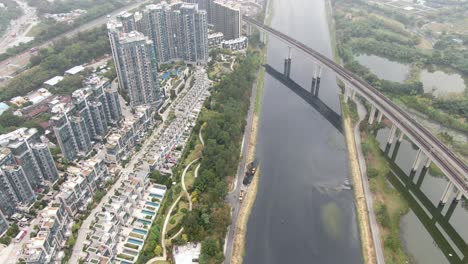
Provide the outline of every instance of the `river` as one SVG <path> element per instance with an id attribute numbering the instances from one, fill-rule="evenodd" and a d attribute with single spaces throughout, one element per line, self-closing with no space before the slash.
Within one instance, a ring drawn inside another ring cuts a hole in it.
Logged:
<path id="1" fill-rule="evenodd" d="M 291 91 L 270 76 L 266 74 L 259 133 L 258 154 L 261 164 L 261 173 L 257 197 L 249 220 L 244 263 L 362 263 L 361 248 L 352 191 L 339 188 L 348 177 L 348 166 L 347 153 L 344 138 L 335 128 L 312 107 Z M 331 57 L 330 38 L 325 9 L 325 2 L 321 0 L 274 0 L 274 12 L 272 27 L 302 42 Z M 312 61 L 302 54 L 293 51 L 291 78 L 304 87 L 310 87 L 312 71 Z M 340 114 L 339 91 L 333 74 L 323 71 L 319 97 L 330 107 Z M 268 47 L 268 64 L 282 72 L 283 60 L 288 54 L 288 46 L 270 36 Z"/>

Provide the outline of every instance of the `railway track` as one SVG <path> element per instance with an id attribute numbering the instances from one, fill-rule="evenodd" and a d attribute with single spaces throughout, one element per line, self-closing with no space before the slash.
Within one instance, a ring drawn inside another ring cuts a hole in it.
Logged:
<path id="1" fill-rule="evenodd" d="M 447 147 L 431 133 L 414 120 L 408 113 L 403 110 L 375 88 L 337 63 L 302 43 L 294 39 L 247 16 L 243 16 L 243 20 L 275 36 L 290 45 L 311 56 L 319 62 L 333 71 L 347 83 L 351 85 L 375 105 L 380 110 L 384 112 L 391 119 L 398 124 L 399 128 L 404 131 L 409 136 L 419 145 L 420 149 L 445 171 L 448 177 L 454 181 L 465 195 L 468 194 L 468 186 L 467 182 L 468 172 L 468 166 L 462 161 Z"/>

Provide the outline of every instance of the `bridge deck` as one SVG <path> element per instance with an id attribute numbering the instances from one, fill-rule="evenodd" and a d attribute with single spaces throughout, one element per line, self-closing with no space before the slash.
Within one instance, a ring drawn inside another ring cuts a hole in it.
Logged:
<path id="1" fill-rule="evenodd" d="M 468 186 L 467 182 L 468 172 L 468 167 L 448 148 L 426 129 L 419 124 L 407 113 L 392 102 L 376 89 L 362 79 L 335 62 L 323 55 L 302 43 L 270 27 L 247 16 L 243 16 L 244 21 L 276 37 L 289 45 L 310 56 L 319 63 L 325 66 L 337 74 L 347 86 L 355 90 L 363 97 L 370 102 L 389 119 L 415 143 L 445 174 L 466 197 L 468 197 Z"/>

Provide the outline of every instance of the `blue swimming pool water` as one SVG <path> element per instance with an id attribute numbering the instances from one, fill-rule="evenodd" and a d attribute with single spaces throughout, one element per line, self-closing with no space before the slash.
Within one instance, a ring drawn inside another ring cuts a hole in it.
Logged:
<path id="1" fill-rule="evenodd" d="M 160 204 L 155 202 L 148 202 L 150 201 L 146 202 L 146 204 L 154 207 L 159 207 Z"/>
<path id="2" fill-rule="evenodd" d="M 147 231 L 140 229 L 136 229 L 135 227 L 132 231 L 139 234 L 146 235 L 147 233 Z"/>
<path id="3" fill-rule="evenodd" d="M 150 195 L 151 197 L 160 198 L 161 200 L 162 196 L 161 195 L 150 193 Z"/>
<path id="4" fill-rule="evenodd" d="M 142 210 L 142 213 L 147 215 L 154 216 L 155 214 L 156 213 L 146 210 Z"/>
<path id="5" fill-rule="evenodd" d="M 127 241 L 130 243 L 132 243 L 138 245 L 142 245 L 143 243 L 142 241 L 130 238 L 129 237 Z"/>

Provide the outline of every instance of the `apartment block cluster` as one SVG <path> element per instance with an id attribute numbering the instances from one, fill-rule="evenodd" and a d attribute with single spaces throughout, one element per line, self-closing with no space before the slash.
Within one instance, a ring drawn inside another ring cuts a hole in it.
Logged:
<path id="1" fill-rule="evenodd" d="M 91 227 L 84 245 L 86 256 L 86 263 L 135 263 L 139 253 L 143 248 L 146 238 L 149 234 L 151 225 L 157 215 L 162 200 L 166 192 L 166 186 L 151 183 L 143 179 L 144 177 L 135 177 L 131 175 L 124 175 L 125 179 L 121 183 L 115 191 L 113 195 L 106 201 L 101 212 L 97 212 L 94 216 L 93 226 Z"/>
<path id="2" fill-rule="evenodd" d="M 125 119 L 118 130 L 113 130 L 111 134 L 107 137 L 107 141 L 105 145 L 106 153 L 106 161 L 109 163 L 118 163 L 122 161 L 128 160 L 129 156 L 145 134 L 154 124 L 153 114 L 151 108 L 147 106 L 138 106 L 134 108 L 134 113 L 132 117 Z"/>
<path id="3" fill-rule="evenodd" d="M 70 234 L 70 228 L 73 222 L 70 215 L 66 210 L 63 204 L 54 202 L 44 209 L 38 217 L 38 231 L 35 237 L 31 238 L 24 246 L 24 250 L 23 254 L 25 263 L 31 264 L 54 263 L 61 250 L 61 248 L 65 246 L 66 239 Z"/>
<path id="4" fill-rule="evenodd" d="M 169 4 L 165 2 L 147 5 L 143 11 L 132 14 L 125 12 L 117 16 L 115 20 L 110 21 L 107 26 L 120 89 L 128 93 L 131 106 L 148 105 L 159 107 L 164 103 L 165 94 L 160 87 L 157 75 L 157 69 L 162 64 L 180 61 L 193 65 L 206 63 L 209 57 L 208 48 L 216 46 L 238 50 L 247 46 L 247 38 L 241 36 L 241 15 L 240 8 L 232 3 L 226 2 L 206 0 L 198 0 L 196 1 L 177 2 Z"/>
<path id="5" fill-rule="evenodd" d="M 53 123 L 53 129 L 63 155 L 67 160 L 72 161 L 80 157 L 86 157 L 92 149 L 92 142 L 96 140 L 101 141 L 108 134 L 110 127 L 118 124 L 122 119 L 122 111 L 120 105 L 119 96 L 117 90 L 111 88 L 111 82 L 104 78 L 103 81 L 96 85 L 80 89 L 73 92 L 71 103 L 65 103 L 54 106 L 51 112 L 55 114 L 51 119 Z"/>
<path id="6" fill-rule="evenodd" d="M 39 229 L 36 236 L 32 238 L 24 245 L 22 255 L 26 263 L 31 264 L 53 263 L 56 260 L 61 258 L 60 253 L 71 233 L 71 228 L 75 216 L 87 210 L 87 206 L 92 202 L 92 197 L 98 189 L 103 189 L 103 185 L 105 181 L 111 178 L 111 176 L 106 165 L 102 159 L 93 158 L 84 161 L 80 161 L 76 166 L 72 166 L 67 169 L 67 179 L 62 185 L 60 191 L 52 202 L 46 208 L 42 210 L 38 218 L 38 225 Z"/>
<path id="7" fill-rule="evenodd" d="M 7 134 L 0 135 L 0 218 L 10 217 L 19 210 L 17 209 L 26 211 L 36 199 L 35 191 L 44 186 L 49 186 L 58 180 L 59 175 L 51 153 L 47 144 L 43 143 L 36 128 L 21 128 Z M 4 233 L 5 229 L 0 224 L 0 234 Z"/>
<path id="8" fill-rule="evenodd" d="M 157 5 L 148 5 L 142 14 L 136 14 L 124 13 L 119 15 L 117 19 L 108 23 L 108 31 L 113 55 L 119 81 L 120 88 L 129 94 L 131 106 L 146 105 L 160 106 L 163 102 L 164 96 L 160 89 L 157 71 L 158 65 L 174 61 L 183 61 L 189 64 L 200 64 L 205 63 L 208 57 L 206 12 L 198 9 L 197 5 L 184 3 L 168 4 L 164 2 Z"/>
<path id="9" fill-rule="evenodd" d="M 242 8 L 239 2 L 219 0 L 187 0 L 185 1 L 198 4 L 199 8 L 207 11 L 207 18 L 209 27 L 208 44 L 209 48 L 220 48 L 234 50 L 243 50 L 247 48 L 248 44 L 248 39 L 241 35 L 242 27 Z"/>

